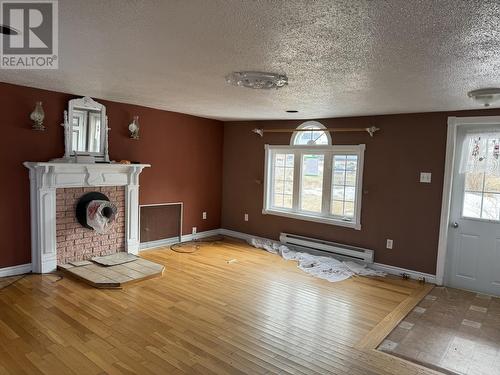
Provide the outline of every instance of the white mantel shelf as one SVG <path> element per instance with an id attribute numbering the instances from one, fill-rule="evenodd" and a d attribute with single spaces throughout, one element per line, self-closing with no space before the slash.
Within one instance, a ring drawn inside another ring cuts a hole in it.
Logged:
<path id="1" fill-rule="evenodd" d="M 143 169 L 151 166 L 148 164 L 125 164 L 111 163 L 107 164 L 103 163 L 88 164 L 49 162 L 25 162 L 24 164 L 30 171 L 30 179 L 33 172 L 38 180 L 36 186 L 43 187 L 54 187 L 58 188 L 67 187 L 111 186 L 122 186 L 127 185 L 131 182 L 138 185 L 138 181 L 130 181 L 130 179 L 137 179 Z"/>
<path id="2" fill-rule="evenodd" d="M 24 162 L 24 166 L 29 169 L 30 183 L 31 217 L 32 268 L 34 273 L 45 273 L 54 271 L 57 267 L 56 238 L 56 188 L 117 186 L 125 186 L 125 195 L 126 251 L 133 254 L 137 254 L 139 250 L 139 176 L 143 169 L 151 166 L 147 164 L 136 164 L 102 163 L 88 164 L 53 162 Z"/>

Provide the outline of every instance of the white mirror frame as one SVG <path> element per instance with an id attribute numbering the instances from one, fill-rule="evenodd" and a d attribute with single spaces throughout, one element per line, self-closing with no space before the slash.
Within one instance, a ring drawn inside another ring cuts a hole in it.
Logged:
<path id="1" fill-rule="evenodd" d="M 106 107 L 89 97 L 79 98 L 70 100 L 68 104 L 68 110 L 64 112 L 64 123 L 61 125 L 64 127 L 65 151 L 64 160 L 71 162 L 76 160 L 77 152 L 72 151 L 72 121 L 69 120 L 73 118 L 73 112 L 74 108 L 79 108 L 95 110 L 99 111 L 101 114 L 101 123 L 103 127 L 103 130 L 101 138 L 101 152 L 93 152 L 85 153 L 94 157 L 96 161 L 109 162 L 108 143 L 108 119 L 106 113 Z"/>

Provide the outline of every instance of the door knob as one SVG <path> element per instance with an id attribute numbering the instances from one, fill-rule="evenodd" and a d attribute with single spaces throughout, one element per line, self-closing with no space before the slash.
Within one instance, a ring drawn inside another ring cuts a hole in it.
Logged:
<path id="1" fill-rule="evenodd" d="M 459 224 L 457 222 L 453 222 L 452 225 L 453 228 L 458 228 L 459 226 Z"/>

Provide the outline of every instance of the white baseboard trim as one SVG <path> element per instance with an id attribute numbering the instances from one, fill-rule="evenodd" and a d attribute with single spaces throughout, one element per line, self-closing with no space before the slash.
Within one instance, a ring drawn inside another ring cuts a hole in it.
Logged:
<path id="1" fill-rule="evenodd" d="M 29 264 L 25 264 L 8 267 L 2 268 L 0 268 L 0 277 L 4 277 L 20 275 L 24 274 L 29 273 L 32 271 L 32 263 L 27 263 Z"/>
<path id="2" fill-rule="evenodd" d="M 190 234 L 181 236 L 181 242 L 188 242 L 194 240 L 220 235 L 241 239 L 247 241 L 253 238 L 264 240 L 269 240 L 271 239 L 236 231 L 235 231 L 222 228 L 201 232 L 194 235 Z M 384 264 L 378 263 L 374 263 L 369 266 L 375 269 L 385 272 L 388 274 L 400 276 L 403 272 L 407 274 L 412 278 L 417 279 L 423 276 L 427 282 L 436 284 L 437 282 L 435 275 L 420 272 Z M 28 273 L 32 271 L 32 266 L 30 262 L 29 264 L 0 268 L 0 277 L 14 276 Z M 168 239 L 141 243 L 139 252 L 165 246 L 170 246 L 179 242 L 179 237 L 174 237 Z M 278 242 L 278 240 L 272 240 Z"/>
<path id="3" fill-rule="evenodd" d="M 374 263 L 369 265 L 371 268 L 382 271 L 387 273 L 387 274 L 400 276 L 403 273 L 407 274 L 413 279 L 419 279 L 420 277 L 424 277 L 427 283 L 437 283 L 436 275 L 429 274 L 416 271 L 393 266 L 379 263 Z M 231 237 L 238 238 L 247 241 L 252 238 L 255 238 L 265 240 L 269 240 L 271 239 L 255 236 L 249 234 L 226 229 L 220 228 L 220 234 L 225 235 Z"/>
<path id="4" fill-rule="evenodd" d="M 139 252 L 146 250 L 157 248 L 159 247 L 170 246 L 179 242 L 179 237 L 174 237 L 155 241 L 151 241 L 142 243 L 139 244 Z"/>
<path id="5" fill-rule="evenodd" d="M 253 238 L 255 238 L 265 240 L 270 240 L 270 239 L 257 236 L 254 236 L 246 233 L 240 232 L 235 231 L 222 228 L 219 230 L 219 234 L 225 236 L 241 239 L 247 241 Z M 279 242 L 280 241 L 274 240 L 271 241 L 275 241 Z"/>
<path id="6" fill-rule="evenodd" d="M 434 275 L 417 271 L 406 269 L 394 266 L 378 263 L 374 263 L 370 265 L 370 267 L 377 270 L 385 272 L 388 274 L 400 276 L 403 273 L 407 274 L 410 278 L 415 279 L 419 279 L 422 277 L 424 277 L 427 283 L 437 284 L 436 274 Z"/>
<path id="7" fill-rule="evenodd" d="M 140 243 L 139 251 L 143 251 L 152 249 L 160 247 L 170 246 L 179 243 L 179 237 L 170 238 L 156 241 Z M 215 236 L 220 234 L 220 229 L 211 230 L 200 232 L 194 235 L 193 234 L 185 235 L 181 235 L 181 242 L 187 242 L 204 238 Z"/>
<path id="8" fill-rule="evenodd" d="M 427 283 L 437 283 L 436 275 L 421 272 L 384 264 L 378 263 L 374 263 L 369 266 L 380 271 L 386 272 L 387 274 L 399 276 L 403 273 L 407 274 L 411 279 L 417 279 L 424 277 Z M 211 236 L 220 235 L 241 239 L 247 241 L 253 238 L 264 240 L 271 240 L 268 238 L 260 237 L 245 233 L 222 228 L 198 233 L 197 235 L 188 235 L 182 236 L 182 242 L 192 241 L 192 240 Z M 159 241 L 145 243 L 141 243 L 140 248 L 141 250 L 152 249 L 152 248 L 166 246 L 174 244 L 178 242 L 178 238 L 176 238 Z M 280 240 L 272 240 L 278 242 Z"/>

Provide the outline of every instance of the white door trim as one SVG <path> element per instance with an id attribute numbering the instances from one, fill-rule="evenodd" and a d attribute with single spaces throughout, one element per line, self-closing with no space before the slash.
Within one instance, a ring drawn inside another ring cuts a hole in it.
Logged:
<path id="1" fill-rule="evenodd" d="M 438 285 L 442 285 L 444 281 L 446 257 L 448 242 L 448 236 L 450 221 L 451 198 L 453 183 L 453 176 L 457 134 L 458 128 L 462 126 L 497 125 L 500 124 L 500 116 L 480 116 L 478 117 L 448 117 L 447 137 L 445 167 L 442 200 L 442 204 L 439 237 L 436 271 L 436 281 Z"/>

